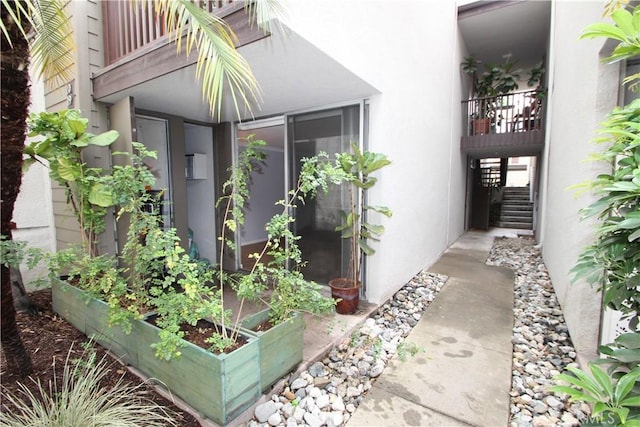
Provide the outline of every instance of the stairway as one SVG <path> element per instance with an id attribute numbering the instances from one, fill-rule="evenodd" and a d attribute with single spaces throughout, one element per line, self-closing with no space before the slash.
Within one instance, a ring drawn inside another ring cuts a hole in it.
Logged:
<path id="1" fill-rule="evenodd" d="M 529 187 L 504 187 L 500 216 L 497 226 L 504 228 L 513 228 L 531 230 L 533 227 L 533 204 L 529 200 Z"/>

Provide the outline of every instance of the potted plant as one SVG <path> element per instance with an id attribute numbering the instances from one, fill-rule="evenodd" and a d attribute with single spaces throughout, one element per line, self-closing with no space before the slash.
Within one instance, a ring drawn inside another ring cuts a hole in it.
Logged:
<path id="1" fill-rule="evenodd" d="M 476 99 L 471 112 L 473 134 L 486 134 L 490 133 L 492 126 L 495 122 L 496 116 L 496 108 L 499 101 L 495 98 L 500 95 L 508 93 L 518 88 L 518 80 L 522 71 L 521 69 L 515 68 L 516 63 L 511 60 L 511 54 L 504 55 L 505 61 L 503 65 L 490 63 L 484 64 L 484 71 L 480 71 L 481 62 L 472 55 L 465 58 L 461 65 L 462 70 L 465 74 L 469 75 L 471 79 L 473 95 Z"/>
<path id="2" fill-rule="evenodd" d="M 371 210 L 379 213 L 387 217 L 391 217 L 392 213 L 388 207 L 367 205 L 365 198 L 366 191 L 373 187 L 378 179 L 369 175 L 391 163 L 384 154 L 365 151 L 361 151 L 356 143 L 351 142 L 351 153 L 342 153 L 337 155 L 336 162 L 348 177 L 347 182 L 349 193 L 348 210 L 341 212 L 342 224 L 336 227 L 336 231 L 340 232 L 342 239 L 349 239 L 349 260 L 345 277 L 333 279 L 329 283 L 333 297 L 337 300 L 336 311 L 341 314 L 352 314 L 357 310 L 361 285 L 361 276 L 364 256 L 372 255 L 376 252 L 369 244 L 369 240 L 378 241 L 385 228 L 381 225 L 368 222 L 366 213 Z"/>

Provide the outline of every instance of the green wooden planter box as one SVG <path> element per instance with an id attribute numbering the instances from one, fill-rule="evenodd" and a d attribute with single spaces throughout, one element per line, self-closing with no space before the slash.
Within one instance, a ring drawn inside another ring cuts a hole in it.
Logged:
<path id="1" fill-rule="evenodd" d="M 133 366 L 137 366 L 138 362 L 138 354 L 137 337 L 141 322 L 135 321 L 132 322 L 132 328 L 130 333 L 125 333 L 121 327 L 116 325 L 112 326 L 108 326 L 108 305 L 103 301 L 96 299 L 92 299 L 87 306 L 88 311 L 85 322 L 86 331 L 85 332 L 87 336 L 92 338 L 124 363 Z"/>
<path id="2" fill-rule="evenodd" d="M 268 320 L 268 310 L 264 310 L 246 318 L 241 326 L 257 336 L 259 340 L 260 358 L 260 371 L 262 390 L 265 391 L 275 383 L 297 367 L 303 357 L 303 339 L 304 325 L 303 316 L 298 312 L 291 319 L 265 331 L 252 331 L 255 327 Z"/>
<path id="3" fill-rule="evenodd" d="M 255 334 L 243 333 L 248 343 L 229 354 L 216 355 L 188 342 L 181 350 L 182 355 L 178 360 L 164 361 L 157 358 L 151 344 L 159 341 L 159 329 L 146 321 L 133 321 L 131 334 L 125 334 L 120 327 L 108 327 L 108 306 L 103 302 L 86 296 L 85 292 L 68 284 L 62 283 L 52 285 L 52 297 L 54 311 L 88 336 L 93 335 L 95 340 L 127 363 L 133 366 L 147 376 L 153 378 L 172 393 L 178 396 L 203 415 L 222 425 L 226 425 L 257 401 L 261 394 L 259 338 Z"/>
<path id="4" fill-rule="evenodd" d="M 108 305 L 102 301 L 87 296 L 85 292 L 78 288 L 64 282 L 55 281 L 52 285 L 52 302 L 53 310 L 75 327 L 89 337 L 93 339 L 108 350 L 125 364 L 136 366 L 137 362 L 137 345 L 135 341 L 135 329 L 139 326 L 134 321 L 132 327 L 132 333 L 126 334 L 120 326 L 108 326 Z"/>
<path id="5" fill-rule="evenodd" d="M 52 307 L 54 311 L 80 331 L 86 334 L 86 318 L 88 311 L 88 304 L 91 299 L 87 297 L 85 292 L 61 280 L 54 280 L 51 285 L 52 299 Z"/>
<path id="6" fill-rule="evenodd" d="M 260 381 L 259 347 L 257 337 L 243 334 L 248 342 L 241 347 L 228 354 L 216 355 L 188 342 L 186 347 L 180 350 L 182 354 L 179 359 L 168 361 L 161 360 L 156 357 L 151 344 L 158 341 L 159 329 L 149 323 L 141 321 L 142 327 L 137 331 L 138 347 L 138 368 L 149 377 L 156 379 L 170 391 L 180 397 L 205 416 L 220 424 L 224 425 L 235 418 L 254 403 L 261 396 Z"/>

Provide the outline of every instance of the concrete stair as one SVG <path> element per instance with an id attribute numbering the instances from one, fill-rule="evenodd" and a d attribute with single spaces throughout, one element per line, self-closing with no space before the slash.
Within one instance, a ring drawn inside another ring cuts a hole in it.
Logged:
<path id="1" fill-rule="evenodd" d="M 498 227 L 509 228 L 525 229 L 529 230 L 533 228 L 533 204 L 529 200 L 529 187 L 504 187 L 500 218 L 497 224 Z"/>

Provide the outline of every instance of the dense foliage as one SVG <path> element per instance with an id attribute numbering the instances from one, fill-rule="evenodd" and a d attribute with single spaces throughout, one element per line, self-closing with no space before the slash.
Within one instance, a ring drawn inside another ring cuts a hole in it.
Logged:
<path id="1" fill-rule="evenodd" d="M 590 190 L 596 197 L 595 201 L 582 210 L 583 217 L 595 220 L 595 241 L 581 252 L 578 261 L 572 271 L 574 279 L 583 278 L 603 294 L 603 303 L 611 309 L 618 310 L 629 323 L 630 332 L 617 337 L 614 343 L 601 346 L 599 350 L 604 357 L 588 363 L 591 376 L 576 367 L 569 368 L 570 373 L 560 375 L 557 379 L 567 384 L 555 386 L 555 391 L 568 394 L 572 399 L 592 403 L 594 421 L 609 425 L 640 426 L 640 334 L 638 327 L 640 303 L 640 98 L 624 106 L 615 108 L 601 125 L 596 142 L 603 148 L 597 153 L 593 154 L 591 160 L 605 162 L 611 166 L 611 171 L 577 186 L 583 190 Z M 595 23 L 585 29 L 582 38 L 600 37 L 612 39 L 618 42 L 608 61 L 619 61 L 637 57 L 640 53 L 640 7 L 635 7 L 631 12 L 620 7 L 611 13 L 612 23 Z M 624 79 L 632 88 L 639 75 Z"/>

